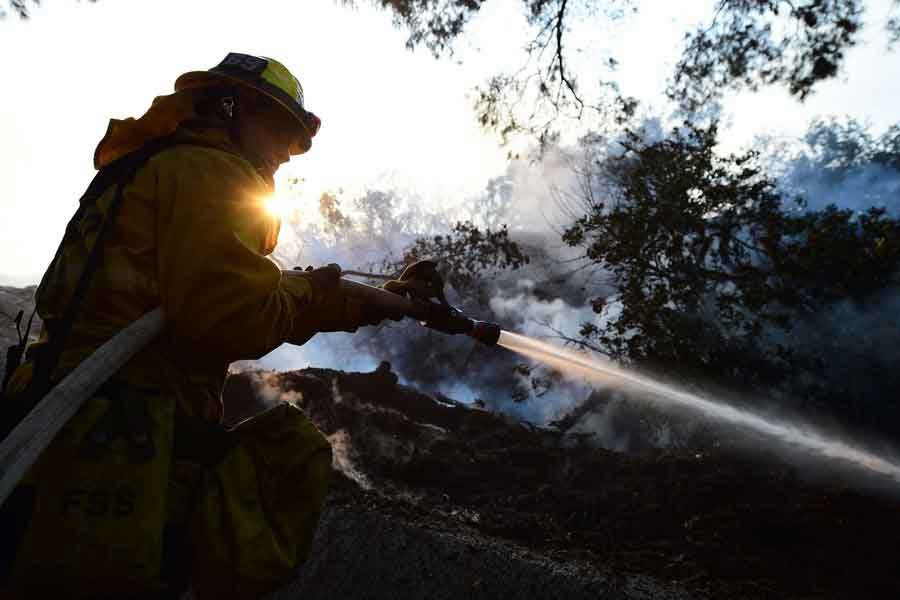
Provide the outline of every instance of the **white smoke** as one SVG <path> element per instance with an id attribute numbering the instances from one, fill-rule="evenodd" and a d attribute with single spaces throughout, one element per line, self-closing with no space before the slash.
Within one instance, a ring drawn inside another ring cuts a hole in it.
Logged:
<path id="1" fill-rule="evenodd" d="M 366 474 L 357 467 L 358 458 L 350 436 L 345 430 L 341 429 L 328 436 L 328 440 L 332 448 L 333 468 L 339 471 L 356 483 L 364 490 L 370 490 L 374 487 Z"/>
<path id="2" fill-rule="evenodd" d="M 520 270 L 495 273 L 487 284 L 487 298 L 480 304 L 450 292 L 450 301 L 472 311 L 473 317 L 500 322 L 507 329 L 542 339 L 578 339 L 581 326 L 589 322 L 601 329 L 615 319 L 621 307 L 615 302 L 615 289 L 598 270 L 587 270 L 577 259 L 583 249 L 565 247 L 559 234 L 584 205 L 573 204 L 586 190 L 599 199 L 610 193 L 600 178 L 586 180 L 578 174 L 610 157 L 621 155 L 622 146 L 615 139 L 587 138 L 579 149 L 551 150 L 538 162 L 513 161 L 505 174 L 490 181 L 481 197 L 443 202 L 439 213 L 427 213 L 413 191 L 368 192 L 361 204 L 342 196 L 339 206 L 355 226 L 336 234 L 323 220 L 309 219 L 283 234 L 283 261 L 314 265 L 337 262 L 346 268 L 376 270 L 385 258 L 397 259 L 416 237 L 447 231 L 455 220 L 470 220 L 481 228 L 509 224 L 510 234 L 534 259 Z M 284 346 L 263 359 L 265 367 L 287 370 L 313 366 L 355 371 L 371 371 L 383 360 L 391 360 L 400 381 L 468 403 L 483 399 L 489 407 L 532 422 L 547 423 L 583 403 L 594 386 L 555 379 L 549 389 L 525 402 L 512 402 L 505 387 L 508 378 L 499 376 L 517 362 L 497 351 L 475 348 L 472 341 L 429 332 L 410 322 L 365 329 L 356 334 L 322 334 L 302 347 Z M 861 166 L 839 180 L 823 178 L 795 153 L 780 167 L 785 190 L 804 191 L 810 211 L 832 203 L 859 211 L 871 206 L 882 206 L 897 215 L 900 179 L 897 172 L 880 166 Z M 602 445 L 616 450 L 635 445 L 623 423 L 628 406 L 625 401 L 615 401 L 595 412 L 575 430 L 594 432 Z M 855 322 L 858 330 L 875 331 L 885 326 L 884 311 L 895 304 L 885 299 L 878 311 L 837 307 L 820 317 L 821 332 L 836 324 Z M 680 445 L 679 433 L 662 420 L 655 424 L 652 445 Z M 649 120 L 641 127 L 647 140 L 661 139 L 665 133 L 659 121 Z M 533 378 L 554 375 L 533 362 L 531 373 L 515 375 L 526 388 Z M 595 315 L 589 300 L 606 298 L 604 312 Z M 440 356 L 426 349 L 438 346 L 449 351 Z M 893 338 L 889 334 L 883 346 L 888 349 Z M 447 355 L 454 364 L 440 363 Z"/>
<path id="3" fill-rule="evenodd" d="M 532 258 L 531 263 L 516 271 L 496 273 L 487 283 L 486 295 L 479 303 L 448 290 L 449 301 L 471 312 L 475 318 L 520 324 L 512 307 L 504 308 L 503 300 L 535 305 L 526 312 L 536 319 L 548 319 L 556 326 L 571 328 L 590 310 L 585 308 L 584 274 L 579 272 L 564 282 L 559 272 L 570 270 L 565 263 L 574 253 L 560 242 L 559 230 L 567 218 L 554 198 L 555 190 L 572 185 L 571 156 L 560 150 L 550 150 L 541 162 L 513 161 L 505 174 L 489 180 L 482 195 L 442 203 L 440 212 L 432 214 L 422 210 L 423 200 L 410 190 L 368 191 L 355 200 L 346 194 L 335 194 L 335 206 L 352 226 L 335 229 L 324 217 L 308 214 L 283 229 L 277 259 L 283 267 L 339 263 L 346 269 L 381 271 L 386 260 L 397 260 L 417 237 L 446 232 L 457 220 L 469 220 L 479 227 L 497 228 L 508 224 L 511 236 Z M 290 370 L 313 366 L 353 371 L 371 371 L 383 360 L 391 361 L 401 381 L 468 403 L 480 399 L 521 417 L 543 422 L 558 413 L 559 406 L 570 406 L 575 400 L 517 404 L 502 399 L 510 392 L 499 387 L 502 372 L 511 371 L 517 360 L 498 350 L 492 354 L 473 348 L 473 341 L 425 331 L 416 324 L 407 322 L 362 329 L 356 334 L 319 334 L 301 347 L 284 345 L 260 360 L 263 368 Z M 455 365 L 437 364 L 419 352 L 425 342 L 453 351 Z M 457 370 L 466 363 L 465 377 L 449 376 L 446 367 Z M 543 302 L 542 288 L 564 300 Z M 504 290 L 518 290 L 519 300 L 504 297 Z M 564 315 L 570 306 L 580 306 L 573 319 Z M 518 288 L 517 281 L 532 281 Z"/>
<path id="4" fill-rule="evenodd" d="M 614 397 L 611 401 L 602 406 L 600 410 L 588 412 L 567 432 L 577 434 L 591 434 L 593 437 L 592 441 L 607 449 L 619 452 L 626 452 L 630 450 L 633 442 L 629 433 L 616 427 L 616 416 L 621 407 L 622 397 Z"/>
<path id="5" fill-rule="evenodd" d="M 297 390 L 284 390 L 280 375 L 275 371 L 269 371 L 249 370 L 252 365 L 244 365 L 249 371 L 252 388 L 255 393 L 256 400 L 262 405 L 242 416 L 246 417 L 282 402 L 303 406 L 303 393 Z M 372 483 L 363 471 L 358 468 L 359 457 L 349 434 L 345 429 L 340 429 L 327 436 L 332 450 L 332 466 L 364 489 L 368 490 L 372 489 Z M 336 378 L 332 382 L 332 398 L 334 403 L 341 403 L 343 399 Z M 231 369 L 232 373 L 243 368 L 239 367 Z"/>
<path id="6" fill-rule="evenodd" d="M 772 342 L 787 342 L 808 356 L 816 356 L 834 366 L 827 368 L 831 385 L 844 385 L 855 394 L 869 397 L 866 404 L 856 409 L 873 415 L 884 409 L 885 395 L 900 391 L 900 380 L 889 371 L 900 359 L 900 329 L 897 316 L 900 312 L 900 291 L 888 289 L 877 297 L 868 299 L 865 303 L 846 301 L 833 305 L 809 321 L 799 323 L 788 335 L 772 332 Z M 854 162 L 852 167 L 830 168 L 807 148 L 805 153 L 796 149 L 782 153 L 780 164 L 770 164 L 770 172 L 780 176 L 781 189 L 788 195 L 801 194 L 807 202 L 804 210 L 815 211 L 830 205 L 860 213 L 873 207 L 884 208 L 890 217 L 900 216 L 900 172 L 881 164 Z M 499 292 L 490 304 L 496 314 L 515 319 L 518 331 L 537 338 L 576 338 L 580 323 L 592 323 L 602 330 L 607 323 L 614 320 L 621 307 L 615 301 L 615 289 L 606 290 L 606 308 L 598 318 L 588 306 L 534 296 L 535 285 L 521 280 L 519 293 Z M 614 399 L 585 414 L 571 432 L 593 432 L 604 447 L 618 450 L 627 449 L 633 444 L 629 432 L 621 427 L 627 405 Z M 660 420 L 653 425 L 652 439 L 641 440 L 655 446 L 680 444 L 692 434 L 682 424 Z M 585 140 L 592 147 L 594 164 L 601 164 L 610 157 L 619 156 L 621 147 L 605 139 Z M 601 197 L 610 190 L 603 187 L 602 174 L 599 178 L 583 177 L 577 193 Z M 648 127 L 648 138 L 661 137 L 659 128 Z M 582 207 L 568 197 L 569 205 L 576 212 Z M 562 407 L 569 404 L 564 400 L 555 399 Z M 897 415 L 900 424 L 900 411 L 886 410 Z M 591 165 L 582 174 L 591 172 Z"/>
<path id="7" fill-rule="evenodd" d="M 364 372 L 374 370 L 380 362 L 378 358 L 360 350 L 354 342 L 354 334 L 342 332 L 334 332 L 325 334 L 318 334 L 302 346 L 284 344 L 261 359 L 259 363 L 262 368 L 286 371 L 314 367 Z"/>
<path id="8" fill-rule="evenodd" d="M 822 171 L 803 164 L 787 171 L 784 181 L 786 189 L 800 193 L 806 201 L 807 210 L 818 211 L 830 205 L 852 210 L 858 213 L 874 208 L 884 208 L 889 215 L 895 218 L 900 216 L 900 172 L 884 165 L 870 164 L 855 168 L 836 180 L 822 175 Z"/>
<path id="9" fill-rule="evenodd" d="M 284 390 L 281 385 L 278 373 L 274 371 L 263 371 L 255 370 L 251 372 L 251 380 L 257 399 L 261 401 L 266 408 L 270 407 L 282 402 L 290 403 L 295 405 L 302 404 L 303 397 L 301 392 L 293 390 Z"/>
<path id="10" fill-rule="evenodd" d="M 521 279 L 517 283 L 517 293 L 508 296 L 501 292 L 491 299 L 490 307 L 495 317 L 513 323 L 517 332 L 533 336 L 545 336 L 553 332 L 560 336 L 577 339 L 579 326 L 583 323 L 596 321 L 596 316 L 589 306 L 572 306 L 561 298 L 543 299 L 535 295 L 536 284 L 533 280 Z"/>

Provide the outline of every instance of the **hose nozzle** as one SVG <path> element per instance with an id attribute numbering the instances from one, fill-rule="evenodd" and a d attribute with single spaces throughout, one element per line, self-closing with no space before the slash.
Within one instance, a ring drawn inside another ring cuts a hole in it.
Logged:
<path id="1" fill-rule="evenodd" d="M 500 326 L 490 322 L 474 320 L 447 304 L 418 299 L 412 299 L 396 293 L 347 279 L 340 279 L 342 291 L 354 297 L 392 310 L 419 321 L 426 327 L 448 334 L 466 334 L 484 344 L 491 346 L 496 345 L 502 332 Z M 293 272 L 286 271 L 290 275 L 297 275 Z"/>
<path id="2" fill-rule="evenodd" d="M 473 326 L 469 334 L 473 338 L 480 342 L 490 346 L 496 345 L 499 339 L 501 331 L 500 326 L 495 323 L 473 320 Z"/>
<path id="3" fill-rule="evenodd" d="M 484 344 L 491 346 L 496 345 L 499 339 L 501 331 L 500 326 L 494 323 L 472 319 L 454 308 L 435 304 L 431 304 L 428 308 L 428 316 L 422 320 L 423 325 L 441 332 L 451 334 L 465 334 Z"/>

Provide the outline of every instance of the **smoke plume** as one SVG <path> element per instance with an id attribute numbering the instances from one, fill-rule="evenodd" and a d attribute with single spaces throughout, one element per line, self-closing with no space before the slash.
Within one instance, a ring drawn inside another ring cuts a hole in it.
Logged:
<path id="1" fill-rule="evenodd" d="M 532 259 L 518 270 L 486 271 L 472 290 L 447 290 L 450 302 L 475 318 L 496 321 L 505 329 L 561 344 L 577 341 L 584 322 L 600 327 L 616 318 L 615 285 L 608 275 L 580 260 L 580 250 L 563 245 L 559 233 L 584 207 L 585 194 L 601 199 L 611 192 L 603 177 L 583 178 L 602 169 L 604 160 L 621 155 L 622 147 L 614 139 L 586 138 L 579 148 L 550 150 L 539 163 L 513 162 L 506 173 L 488 182 L 482 194 L 428 212 L 415 193 L 392 190 L 370 191 L 354 199 L 340 194 L 323 197 L 317 217 L 295 222 L 284 234 L 278 259 L 286 266 L 336 262 L 347 268 L 379 271 L 396 263 L 417 237 L 446 233 L 455 221 L 467 220 L 482 228 L 509 224 L 510 235 Z M 389 361 L 402 382 L 467 403 L 478 403 L 540 425 L 562 420 L 567 432 L 592 434 L 601 446 L 622 451 L 703 443 L 709 431 L 694 420 L 652 409 L 602 385 L 566 378 L 552 369 L 501 350 L 481 347 L 468 338 L 442 335 L 408 321 L 360 329 L 356 334 L 319 334 L 303 347 L 283 346 L 262 360 L 263 366 L 284 370 L 315 366 L 354 371 L 371 371 L 382 361 Z M 782 398 L 816 386 L 829 386 L 852 401 L 861 418 L 879 413 L 900 390 L 891 365 L 898 363 L 900 292 L 888 290 L 864 303 L 842 302 L 805 321 L 798 322 L 788 335 L 771 331 L 770 343 L 789 343 L 820 368 L 802 373 L 779 393 Z M 781 153 L 768 170 L 779 175 L 785 196 L 804 196 L 808 211 L 832 204 L 858 211 L 877 205 L 896 215 L 900 205 L 900 172 L 888 164 L 862 160 L 835 163 L 832 156 L 810 148 Z M 665 136 L 659 121 L 648 121 L 643 129 L 650 140 Z M 595 297 L 607 298 L 605 309 L 598 316 L 588 301 Z"/>

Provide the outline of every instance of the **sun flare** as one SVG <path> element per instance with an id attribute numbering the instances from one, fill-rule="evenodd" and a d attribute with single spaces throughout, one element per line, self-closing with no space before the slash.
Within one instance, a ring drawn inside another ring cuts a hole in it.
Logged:
<path id="1" fill-rule="evenodd" d="M 296 199 L 286 194 L 276 192 L 264 198 L 263 203 L 267 212 L 273 216 L 284 219 L 290 217 L 296 207 Z"/>

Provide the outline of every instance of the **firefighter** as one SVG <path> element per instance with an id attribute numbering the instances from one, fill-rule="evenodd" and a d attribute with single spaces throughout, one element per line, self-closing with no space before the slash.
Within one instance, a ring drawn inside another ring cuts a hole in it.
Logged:
<path id="1" fill-rule="evenodd" d="M 98 173 L 83 197 L 36 292 L 36 309 L 44 323 L 39 341 L 28 347 L 24 361 L 10 376 L 4 398 L 5 415 L 21 414 L 62 377 L 119 330 L 158 305 L 167 319 L 163 335 L 123 367 L 67 424 L 2 509 L 4 597 L 37 597 L 54 593 L 72 597 L 176 597 L 189 586 L 197 598 L 256 598 L 286 582 L 306 558 L 326 493 L 331 460 L 329 443 L 298 408 L 284 403 L 227 431 L 220 424 L 224 412 L 220 396 L 229 362 L 260 357 L 285 342 L 302 344 L 319 331 L 352 331 L 387 317 L 342 295 L 338 285 L 339 270 L 330 266 L 287 279 L 267 256 L 275 249 L 280 221 L 265 209 L 276 169 L 292 156 L 308 152 L 321 120 L 305 107 L 302 87 L 296 77 L 276 60 L 233 52 L 213 69 L 186 73 L 176 80 L 174 94 L 158 97 L 140 119 L 112 120 L 93 157 Z"/>

